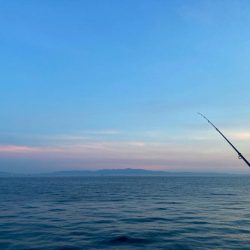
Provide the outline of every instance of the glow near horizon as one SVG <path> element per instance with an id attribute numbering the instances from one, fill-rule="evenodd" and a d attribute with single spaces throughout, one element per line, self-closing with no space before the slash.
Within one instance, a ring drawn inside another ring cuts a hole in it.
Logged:
<path id="1" fill-rule="evenodd" d="M 1 64 L 2 68 L 0 102 L 0 171 L 23 172 L 40 172 L 67 169 L 130 168 L 140 168 L 185 171 L 216 171 L 220 172 L 245 171 L 249 170 L 236 155 L 206 123 L 196 115 L 197 111 L 204 112 L 232 141 L 246 157 L 250 157 L 249 147 L 250 141 L 249 79 L 250 35 L 248 31 L 250 4 L 246 1 L 237 2 L 189 1 L 162 2 L 144 1 L 120 3 L 114 2 L 87 1 L 78 3 L 64 2 L 60 5 L 50 1 L 23 3 L 14 1 L 3 3 L 0 11 L 1 29 L 0 34 L 2 51 Z"/>
<path id="2" fill-rule="evenodd" d="M 48 137 L 43 141 L 42 137 L 36 139 L 41 145 L 34 146 L 12 145 L 4 145 L 0 146 L 0 157 L 1 161 L 7 163 L 18 161 L 22 167 L 19 171 L 30 172 L 48 171 L 52 170 L 87 169 L 114 168 L 124 168 L 131 167 L 158 170 L 185 171 L 197 171 L 204 172 L 209 171 L 222 172 L 226 170 L 229 172 L 242 172 L 247 171 L 243 163 L 239 162 L 236 155 L 215 132 L 209 131 L 198 132 L 194 135 L 181 137 L 165 138 L 166 142 L 159 142 L 160 135 L 151 131 L 145 137 L 151 140 L 137 141 L 125 140 L 121 141 L 113 140 L 100 140 L 97 131 L 94 132 L 95 136 L 86 136 L 71 136 L 62 135 L 57 137 L 53 136 L 49 141 Z M 242 148 L 246 147 L 249 139 L 249 133 L 242 133 L 226 131 L 234 141 L 237 146 Z M 37 170 L 28 166 L 31 163 L 39 167 Z M 15 171 L 17 167 L 15 164 L 13 168 L 3 169 Z M 44 141 L 49 145 L 44 145 Z M 235 165 L 239 168 L 235 170 Z M 154 141 L 151 137 L 155 137 Z"/>

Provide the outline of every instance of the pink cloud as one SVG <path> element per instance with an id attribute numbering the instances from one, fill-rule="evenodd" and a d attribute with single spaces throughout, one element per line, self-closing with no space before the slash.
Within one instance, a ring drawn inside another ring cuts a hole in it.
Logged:
<path id="1" fill-rule="evenodd" d="M 246 131 L 241 131 L 243 132 L 231 132 L 230 135 L 233 139 L 244 140 L 249 140 L 250 138 L 250 132 Z"/>
<path id="2" fill-rule="evenodd" d="M 9 145 L 0 145 L 0 153 L 29 153 L 38 152 L 39 150 L 39 149 L 32 147 L 23 146 Z"/>
<path id="3" fill-rule="evenodd" d="M 58 148 L 50 148 L 44 147 L 46 148 L 32 147 L 26 146 L 8 145 L 0 145 L 0 153 L 6 154 L 4 153 L 11 154 L 17 154 L 15 153 L 22 154 L 26 154 L 43 153 L 51 153 L 62 152 L 62 150 Z"/>

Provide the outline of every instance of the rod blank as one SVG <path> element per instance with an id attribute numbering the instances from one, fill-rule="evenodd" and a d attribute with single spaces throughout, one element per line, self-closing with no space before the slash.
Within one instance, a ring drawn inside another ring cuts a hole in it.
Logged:
<path id="1" fill-rule="evenodd" d="M 248 166 L 249 167 L 250 167 L 250 163 L 248 161 L 238 150 L 227 138 L 214 124 L 210 121 L 207 117 L 200 113 L 197 113 L 201 116 L 206 120 L 207 120 L 208 123 L 213 126 L 216 131 L 224 138 L 231 147 L 235 150 L 238 155 L 238 158 L 243 160 Z"/>

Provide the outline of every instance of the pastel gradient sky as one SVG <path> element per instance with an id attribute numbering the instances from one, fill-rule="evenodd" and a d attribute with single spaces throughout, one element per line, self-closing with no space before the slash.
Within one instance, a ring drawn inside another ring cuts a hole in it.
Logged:
<path id="1" fill-rule="evenodd" d="M 250 160 L 250 5 L 250 1 L 214 0 L 149 1 L 145 0 L 107 1 L 98 0 L 70 1 L 58 0 L 29 1 L 0 1 L 0 61 L 1 65 L 0 84 L 0 171 L 33 173 L 61 170 L 71 170 L 113 168 L 141 168 L 157 170 L 215 172 L 246 172 L 250 171 L 214 130 L 196 114 L 197 110 L 205 114 L 227 135 L 246 157 Z"/>

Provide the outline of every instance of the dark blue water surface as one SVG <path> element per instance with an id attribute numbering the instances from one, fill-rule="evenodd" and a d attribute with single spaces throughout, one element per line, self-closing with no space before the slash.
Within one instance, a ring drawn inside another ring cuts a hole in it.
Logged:
<path id="1" fill-rule="evenodd" d="M 87 177 L 73 178 L 0 178 L 0 249 L 53 249 L 57 250 L 82 249 L 250 249 L 250 177 Z"/>

